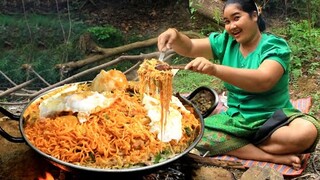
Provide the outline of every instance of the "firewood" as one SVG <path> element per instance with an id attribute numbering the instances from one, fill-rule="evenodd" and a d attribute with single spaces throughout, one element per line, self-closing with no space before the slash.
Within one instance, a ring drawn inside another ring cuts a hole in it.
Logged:
<path id="1" fill-rule="evenodd" d="M 241 162 L 234 161 L 230 161 L 215 159 L 211 157 L 204 157 L 190 153 L 189 152 L 188 157 L 192 158 L 195 162 L 203 164 L 216 166 L 221 167 L 231 168 L 238 169 L 245 169 L 245 168 L 241 163 Z"/>

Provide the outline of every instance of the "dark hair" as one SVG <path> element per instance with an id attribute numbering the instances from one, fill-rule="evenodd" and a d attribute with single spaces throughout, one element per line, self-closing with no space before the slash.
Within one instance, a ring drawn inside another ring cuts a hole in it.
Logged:
<path id="1" fill-rule="evenodd" d="M 260 32 L 262 32 L 266 30 L 266 26 L 265 22 L 261 16 L 262 15 L 258 13 L 259 11 L 257 6 L 254 0 L 227 0 L 224 6 L 223 10 L 224 12 L 225 7 L 230 4 L 238 4 L 240 7 L 240 9 L 246 12 L 251 16 L 255 10 L 258 14 L 258 20 L 257 22 Z"/>

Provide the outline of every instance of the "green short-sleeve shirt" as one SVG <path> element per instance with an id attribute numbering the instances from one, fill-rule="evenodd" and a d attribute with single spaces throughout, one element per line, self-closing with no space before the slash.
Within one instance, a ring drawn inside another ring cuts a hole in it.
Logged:
<path id="1" fill-rule="evenodd" d="M 289 88 L 288 84 L 289 82 L 289 72 L 288 74 L 290 55 L 291 51 L 285 40 L 272 34 L 264 33 L 262 34 L 262 38 L 257 47 L 254 51 L 250 53 L 247 57 L 243 57 L 239 49 L 240 44 L 236 42 L 236 40 L 225 31 L 222 33 L 214 33 L 210 34 L 209 38 L 211 45 L 214 58 L 218 59 L 222 65 L 228 66 L 236 68 L 257 69 L 263 61 L 267 59 L 276 61 L 281 64 L 284 70 L 284 74 L 276 85 L 271 89 L 262 93 L 252 93 L 227 83 L 224 84 L 228 92 L 228 103 L 229 109 L 225 112 L 230 116 L 239 115 L 239 113 L 246 119 L 246 123 L 254 122 L 256 120 L 268 119 L 276 110 L 284 108 L 293 108 L 293 107 L 290 101 Z"/>

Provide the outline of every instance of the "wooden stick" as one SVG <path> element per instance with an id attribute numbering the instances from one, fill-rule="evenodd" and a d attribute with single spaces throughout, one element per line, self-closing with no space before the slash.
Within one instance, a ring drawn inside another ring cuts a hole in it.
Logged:
<path id="1" fill-rule="evenodd" d="M 203 157 L 195 154 L 189 153 L 188 152 L 188 157 L 192 158 L 194 161 L 200 163 L 208 165 L 212 165 L 221 167 L 225 167 L 237 169 L 245 169 L 245 168 L 241 162 L 235 161 L 231 161 L 215 159 L 211 157 Z"/>

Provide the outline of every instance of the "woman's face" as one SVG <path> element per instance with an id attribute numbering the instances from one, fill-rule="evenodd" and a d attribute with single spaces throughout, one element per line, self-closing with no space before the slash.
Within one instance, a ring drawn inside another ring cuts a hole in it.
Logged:
<path id="1" fill-rule="evenodd" d="M 240 9 L 238 4 L 230 4 L 225 7 L 223 17 L 224 15 L 225 28 L 228 33 L 233 36 L 238 43 L 243 44 L 250 43 L 250 42 L 259 31 L 259 29 L 257 23 L 257 14 L 253 13 L 252 17 L 246 12 Z"/>

